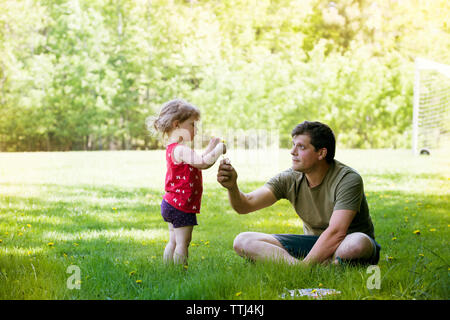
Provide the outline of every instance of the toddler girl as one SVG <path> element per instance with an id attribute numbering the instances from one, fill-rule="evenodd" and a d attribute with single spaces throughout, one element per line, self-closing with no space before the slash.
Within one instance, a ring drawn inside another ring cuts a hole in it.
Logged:
<path id="1" fill-rule="evenodd" d="M 187 264 L 188 250 L 194 225 L 197 225 L 196 214 L 200 213 L 202 190 L 202 170 L 209 168 L 215 163 L 219 156 L 226 153 L 226 148 L 219 137 L 211 139 L 208 146 L 202 155 L 197 154 L 190 146 L 196 134 L 196 123 L 200 118 L 200 112 L 196 107 L 181 99 L 175 99 L 164 104 L 158 117 L 150 122 L 155 129 L 168 137 L 168 143 L 166 149 L 166 155 L 167 171 L 165 181 L 165 193 L 161 205 L 161 215 L 168 224 L 170 237 L 164 252 L 164 262 L 172 261 L 177 264 Z"/>

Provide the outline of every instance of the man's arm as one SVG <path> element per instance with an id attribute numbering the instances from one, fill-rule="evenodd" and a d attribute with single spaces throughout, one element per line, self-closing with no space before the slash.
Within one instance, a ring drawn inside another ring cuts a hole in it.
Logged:
<path id="1" fill-rule="evenodd" d="M 322 263 L 332 256 L 346 236 L 347 231 L 357 211 L 349 210 L 335 210 L 331 216 L 328 228 L 323 232 L 309 253 L 302 262 L 307 264 L 314 263 Z"/>
<path id="2" fill-rule="evenodd" d="M 252 192 L 245 194 L 240 191 L 237 182 L 237 173 L 231 165 L 228 159 L 226 159 L 221 161 L 218 171 L 217 180 L 221 185 L 228 189 L 229 200 L 232 207 L 238 214 L 245 214 L 256 211 L 274 204 L 277 200 L 275 196 L 271 190 L 264 186 L 259 188 Z"/>

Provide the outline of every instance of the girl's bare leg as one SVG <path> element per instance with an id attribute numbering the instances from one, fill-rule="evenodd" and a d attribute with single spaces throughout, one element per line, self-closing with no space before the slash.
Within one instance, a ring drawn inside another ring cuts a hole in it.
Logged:
<path id="1" fill-rule="evenodd" d="M 192 236 L 193 226 L 184 226 L 186 227 L 174 228 L 174 231 L 176 244 L 173 256 L 174 263 L 179 264 L 187 264 L 188 254 L 188 249 Z"/>
<path id="2" fill-rule="evenodd" d="M 164 262 L 168 263 L 172 263 L 174 258 L 174 252 L 176 245 L 176 241 L 175 232 L 172 224 L 170 223 L 168 223 L 169 231 L 169 240 L 165 248 L 164 253 Z"/>

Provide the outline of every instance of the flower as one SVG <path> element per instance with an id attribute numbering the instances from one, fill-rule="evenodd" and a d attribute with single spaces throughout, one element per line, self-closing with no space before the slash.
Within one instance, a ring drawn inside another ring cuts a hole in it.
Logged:
<path id="1" fill-rule="evenodd" d="M 4 242 L 2 241 L 4 240 L 0 239 L 0 243 Z"/>
<path id="2" fill-rule="evenodd" d="M 432 228 L 428 231 L 433 232 L 437 231 L 436 230 L 435 228 Z"/>
<path id="3" fill-rule="evenodd" d="M 424 254 L 423 253 L 419 253 L 420 258 L 421 257 L 424 257 Z"/>
<path id="4" fill-rule="evenodd" d="M 53 242 L 49 242 L 47 245 L 51 247 L 55 245 L 54 244 Z"/>
<path id="5" fill-rule="evenodd" d="M 397 237 L 393 237 L 392 240 L 393 241 L 397 240 Z"/>
<path id="6" fill-rule="evenodd" d="M 234 295 L 236 296 L 237 296 L 237 297 L 242 295 L 242 292 L 238 292 Z"/>
<path id="7" fill-rule="evenodd" d="M 31 228 L 31 224 L 27 224 L 27 227 L 30 228 Z"/>
<path id="8" fill-rule="evenodd" d="M 143 281 L 139 279 L 137 280 L 136 281 L 137 284 L 141 284 L 142 282 Z"/>
<path id="9" fill-rule="evenodd" d="M 133 276 L 136 272 L 137 271 L 132 271 L 128 274 L 131 276 Z"/>
<path id="10" fill-rule="evenodd" d="M 420 235 L 420 230 L 416 230 L 412 232 L 415 233 L 413 234 Z"/>

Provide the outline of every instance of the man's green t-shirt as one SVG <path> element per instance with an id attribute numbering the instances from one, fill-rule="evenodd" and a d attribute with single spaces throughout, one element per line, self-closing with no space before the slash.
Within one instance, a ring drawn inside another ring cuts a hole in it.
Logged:
<path id="1" fill-rule="evenodd" d="M 292 204 L 296 212 L 303 221 L 304 234 L 309 235 L 320 235 L 328 226 L 332 213 L 336 210 L 353 210 L 357 212 L 346 233 L 361 232 L 366 234 L 375 239 L 374 232 L 374 228 L 369 214 L 369 210 L 366 198 L 364 192 L 363 182 L 361 176 L 353 169 L 343 164 L 336 160 L 334 160 L 320 185 L 310 188 L 305 175 L 291 168 L 280 173 L 269 180 L 265 186 L 271 189 L 277 199 L 288 199 Z"/>

